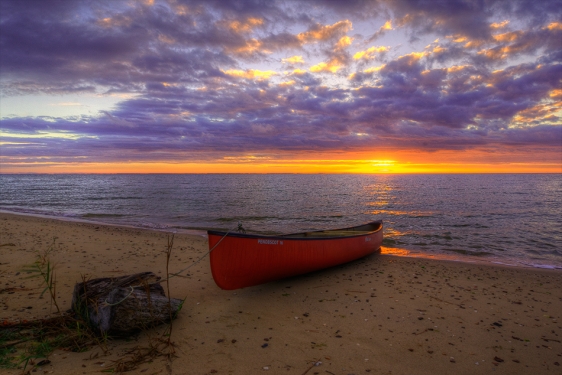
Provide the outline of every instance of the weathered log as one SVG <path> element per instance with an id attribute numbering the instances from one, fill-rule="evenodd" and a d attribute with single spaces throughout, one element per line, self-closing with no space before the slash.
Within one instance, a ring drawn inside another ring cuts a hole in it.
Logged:
<path id="1" fill-rule="evenodd" d="M 89 280 L 75 285 L 72 302 L 73 311 L 80 315 L 89 322 L 92 327 L 102 333 L 107 333 L 117 335 L 127 335 L 137 331 L 153 327 L 159 324 L 168 322 L 177 316 L 182 300 L 176 299 L 168 299 L 160 282 L 161 278 L 150 272 L 144 272 L 136 274 L 113 278 L 101 278 Z"/>

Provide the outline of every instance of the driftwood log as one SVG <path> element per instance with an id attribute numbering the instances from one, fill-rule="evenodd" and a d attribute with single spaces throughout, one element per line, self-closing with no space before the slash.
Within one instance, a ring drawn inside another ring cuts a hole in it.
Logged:
<path id="1" fill-rule="evenodd" d="M 102 333 L 107 333 L 115 335 L 126 335 L 155 326 L 159 324 L 168 322 L 176 317 L 182 302 L 178 299 L 168 299 L 160 282 L 161 278 L 150 271 L 136 274 L 113 278 L 98 278 L 76 284 L 73 292 L 72 309 L 90 323 L 91 327 Z"/>

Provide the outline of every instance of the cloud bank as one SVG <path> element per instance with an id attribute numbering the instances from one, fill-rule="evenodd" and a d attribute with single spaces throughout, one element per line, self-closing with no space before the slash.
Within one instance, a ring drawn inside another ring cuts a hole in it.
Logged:
<path id="1" fill-rule="evenodd" d="M 347 2 L 315 1 L 306 4 L 290 1 L 200 1 L 164 0 L 94 2 L 86 1 L 0 1 L 0 96 L 25 99 L 36 95 L 124 95 L 126 99 L 100 113 L 68 117 L 23 117 L 5 110 L 0 121 L 1 162 L 84 161 L 96 162 L 217 160 L 245 154 L 280 155 L 315 152 L 362 152 L 381 149 L 426 151 L 487 149 L 562 152 L 562 8 L 559 1 L 446 1 L 440 7 L 426 1 L 351 1 Z"/>

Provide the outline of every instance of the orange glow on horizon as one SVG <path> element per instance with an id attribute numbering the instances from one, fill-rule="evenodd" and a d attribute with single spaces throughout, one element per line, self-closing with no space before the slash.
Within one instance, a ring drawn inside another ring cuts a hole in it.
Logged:
<path id="1" fill-rule="evenodd" d="M 212 162 L 208 161 L 179 163 L 173 162 L 141 162 L 119 163 L 87 163 L 83 162 L 71 163 L 42 162 L 38 163 L 1 163 L 0 168 L 0 173 L 5 174 L 46 173 L 50 174 L 81 173 L 205 173 L 255 173 L 259 174 L 276 173 L 319 174 L 422 174 L 473 173 L 562 173 L 562 165 L 554 163 L 497 163 L 493 164 L 479 163 L 468 164 L 450 163 L 431 164 L 427 163 L 402 163 L 385 160 L 380 161 L 372 160 L 248 160 L 241 161 L 230 160 Z"/>
<path id="2" fill-rule="evenodd" d="M 195 156 L 183 162 L 176 160 L 181 158 L 177 155 L 174 160 L 134 162 L 87 162 L 84 157 L 77 158 L 75 162 L 67 162 L 46 157 L 37 159 L 0 157 L 0 173 L 146 173 L 253 173 L 264 174 L 268 173 L 327 174 L 422 174 L 471 173 L 562 173 L 562 164 L 558 150 L 539 149 L 500 151 L 494 148 L 486 149 L 459 151 L 448 151 L 444 150 L 432 152 L 416 150 L 386 150 L 354 152 L 327 152 L 283 154 L 275 153 L 243 154 L 235 154 L 213 159 L 208 156 L 199 158 Z"/>

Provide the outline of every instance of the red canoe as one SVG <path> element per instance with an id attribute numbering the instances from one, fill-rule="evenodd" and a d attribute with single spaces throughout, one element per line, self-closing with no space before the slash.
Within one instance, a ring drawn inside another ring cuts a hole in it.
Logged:
<path id="1" fill-rule="evenodd" d="M 377 221 L 366 224 L 348 228 L 300 233 L 276 236 L 269 236 L 213 231 L 208 231 L 211 268 L 213 277 L 217 285 L 222 289 L 231 290 L 260 284 L 288 277 L 302 274 L 349 262 L 373 253 L 379 251 L 383 239 L 382 221 Z"/>

